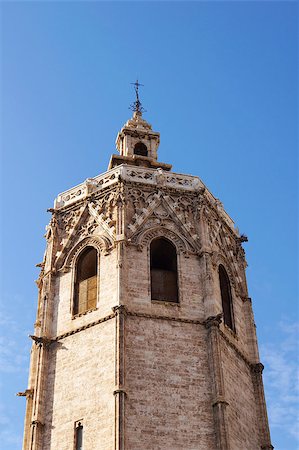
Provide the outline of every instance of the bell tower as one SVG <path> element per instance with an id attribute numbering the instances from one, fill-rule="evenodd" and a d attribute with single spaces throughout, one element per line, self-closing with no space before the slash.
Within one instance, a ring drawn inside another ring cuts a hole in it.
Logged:
<path id="1" fill-rule="evenodd" d="M 23 450 L 266 450 L 272 450 L 262 380 L 263 367 L 259 358 L 251 300 L 248 295 L 245 272 L 246 262 L 242 245 L 246 238 L 240 235 L 222 205 L 197 176 L 184 175 L 172 172 L 170 164 L 158 162 L 159 135 L 143 117 L 137 82 L 135 86 L 136 100 L 133 105 L 133 116 L 117 134 L 116 145 L 119 154 L 112 155 L 108 171 L 58 195 L 46 233 L 46 250 L 37 284 L 39 289 L 37 316 L 34 328 L 28 389 L 19 395 L 27 397 Z"/>
<path id="2" fill-rule="evenodd" d="M 112 155 L 109 165 L 109 169 L 121 164 L 138 165 L 155 168 L 161 168 L 168 171 L 173 167 L 169 164 L 157 162 L 157 152 L 160 142 L 160 133 L 152 131 L 152 127 L 142 116 L 143 108 L 139 99 L 139 86 L 143 86 L 137 80 L 134 84 L 136 96 L 136 101 L 130 106 L 133 111 L 133 117 L 129 119 L 118 134 L 116 140 L 116 147 L 120 154 L 121 155 Z"/>

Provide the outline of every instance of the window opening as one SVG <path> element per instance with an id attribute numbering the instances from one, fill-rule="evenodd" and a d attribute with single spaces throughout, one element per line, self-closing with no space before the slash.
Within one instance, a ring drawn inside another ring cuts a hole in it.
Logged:
<path id="1" fill-rule="evenodd" d="M 95 308 L 97 303 L 97 274 L 98 270 L 97 257 L 97 251 L 92 247 L 87 247 L 82 253 L 79 258 L 77 263 L 76 272 L 75 290 L 74 307 L 73 314 L 79 314 L 89 310 Z"/>
<path id="2" fill-rule="evenodd" d="M 79 422 L 76 424 L 75 433 L 75 450 L 83 450 L 83 426 L 81 422 Z"/>
<path id="3" fill-rule="evenodd" d="M 177 257 L 176 250 L 173 244 L 164 238 L 159 238 L 152 241 L 150 248 L 150 260 L 151 282 L 151 300 L 157 300 L 173 302 L 178 302 L 177 263 Z"/>
<path id="4" fill-rule="evenodd" d="M 231 288 L 229 278 L 225 269 L 221 264 L 219 267 L 219 275 L 221 295 L 223 313 L 224 323 L 230 328 L 235 331 L 233 316 L 232 297 L 231 292 Z"/>
<path id="5" fill-rule="evenodd" d="M 141 142 L 139 142 L 135 145 L 134 150 L 134 154 L 144 156 L 148 156 L 148 151 L 146 145 Z"/>

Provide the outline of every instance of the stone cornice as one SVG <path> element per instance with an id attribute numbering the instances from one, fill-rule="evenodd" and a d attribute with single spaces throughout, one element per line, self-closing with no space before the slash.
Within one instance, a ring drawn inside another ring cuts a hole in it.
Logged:
<path id="1" fill-rule="evenodd" d="M 155 169 L 142 167 L 134 167 L 124 164 L 122 164 L 94 178 L 87 179 L 85 182 L 58 195 L 55 201 L 55 208 L 50 210 L 52 212 L 57 212 L 90 197 L 91 196 L 102 192 L 105 188 L 110 187 L 122 180 L 126 182 L 140 183 L 144 185 L 155 186 L 162 188 L 170 188 L 185 192 L 204 193 L 208 201 L 212 204 L 219 215 L 230 228 L 234 230 L 234 224 L 232 220 L 225 211 L 220 203 L 211 193 L 206 187 L 199 177 L 164 171 L 160 168 Z"/>

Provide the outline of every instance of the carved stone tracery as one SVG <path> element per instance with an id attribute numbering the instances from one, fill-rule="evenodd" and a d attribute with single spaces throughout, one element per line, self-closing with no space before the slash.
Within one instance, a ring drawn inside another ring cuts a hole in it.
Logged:
<path id="1" fill-rule="evenodd" d="M 201 202 L 197 196 L 180 195 L 168 192 L 157 188 L 154 193 L 134 188 L 127 191 L 127 235 L 131 243 L 135 243 L 140 240 L 139 236 L 142 230 L 148 230 L 160 227 L 165 227 L 180 235 L 185 242 L 188 242 L 189 251 L 199 253 L 200 244 L 199 237 L 200 234 L 198 220 L 199 213 L 201 206 Z"/>
<path id="2" fill-rule="evenodd" d="M 60 218 L 60 245 L 56 255 L 55 267 L 59 270 L 63 267 L 66 269 L 70 266 L 70 258 L 73 252 L 71 249 L 84 246 L 87 239 L 106 255 L 113 246 L 115 231 L 114 221 L 110 218 L 113 214 L 112 209 L 112 202 L 109 198 L 105 198 L 98 202 L 90 201 L 76 210 L 65 213 Z M 105 210 L 103 206 L 105 204 Z"/>
<path id="3" fill-rule="evenodd" d="M 139 250 L 141 250 L 145 247 L 149 247 L 150 242 L 154 239 L 160 237 L 164 237 L 170 240 L 175 246 L 178 253 L 188 254 L 191 250 L 190 244 L 180 236 L 171 230 L 166 228 L 156 227 L 142 232 L 134 236 L 131 243 L 137 245 Z"/>
<path id="4" fill-rule="evenodd" d="M 92 237 L 87 237 L 82 240 L 76 245 L 72 249 L 68 254 L 65 260 L 62 268 L 65 271 L 69 270 L 73 266 L 78 256 L 83 250 L 85 248 L 89 246 L 95 247 L 99 253 L 103 253 L 104 255 L 108 253 L 111 245 L 111 243 L 106 237 L 102 236 L 98 237 L 94 236 Z"/>
<path id="5" fill-rule="evenodd" d="M 231 283 L 237 294 L 242 296 L 246 295 L 246 287 L 244 279 L 245 275 L 244 270 L 246 266 L 246 262 L 244 258 L 245 253 L 238 238 L 222 219 L 219 215 L 218 211 L 210 205 L 206 204 L 203 209 L 203 219 L 206 223 L 208 232 L 209 246 L 212 256 L 211 260 L 214 270 L 221 264 L 223 264 L 228 272 Z"/>

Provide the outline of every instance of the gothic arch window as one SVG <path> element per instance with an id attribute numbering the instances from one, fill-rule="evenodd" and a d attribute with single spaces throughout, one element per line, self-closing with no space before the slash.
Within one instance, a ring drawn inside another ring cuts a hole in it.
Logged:
<path id="1" fill-rule="evenodd" d="M 144 156 L 148 156 L 148 151 L 146 145 L 141 142 L 139 142 L 135 145 L 134 150 L 134 154 Z"/>
<path id="2" fill-rule="evenodd" d="M 95 248 L 89 246 L 84 249 L 77 260 L 75 271 L 75 282 L 73 312 L 74 315 L 83 313 L 89 310 L 96 308 L 97 303 L 98 281 L 98 254 Z"/>
<path id="3" fill-rule="evenodd" d="M 235 331 L 232 300 L 231 289 L 229 278 L 227 273 L 223 265 L 219 265 L 219 278 L 221 295 L 223 314 L 223 318 L 224 322 L 231 330 Z"/>
<path id="4" fill-rule="evenodd" d="M 152 241 L 150 247 L 150 263 L 151 285 L 151 299 L 156 300 L 172 302 L 178 302 L 178 282 L 177 259 L 176 247 L 168 240 L 162 237 L 161 238 L 157 238 Z"/>

